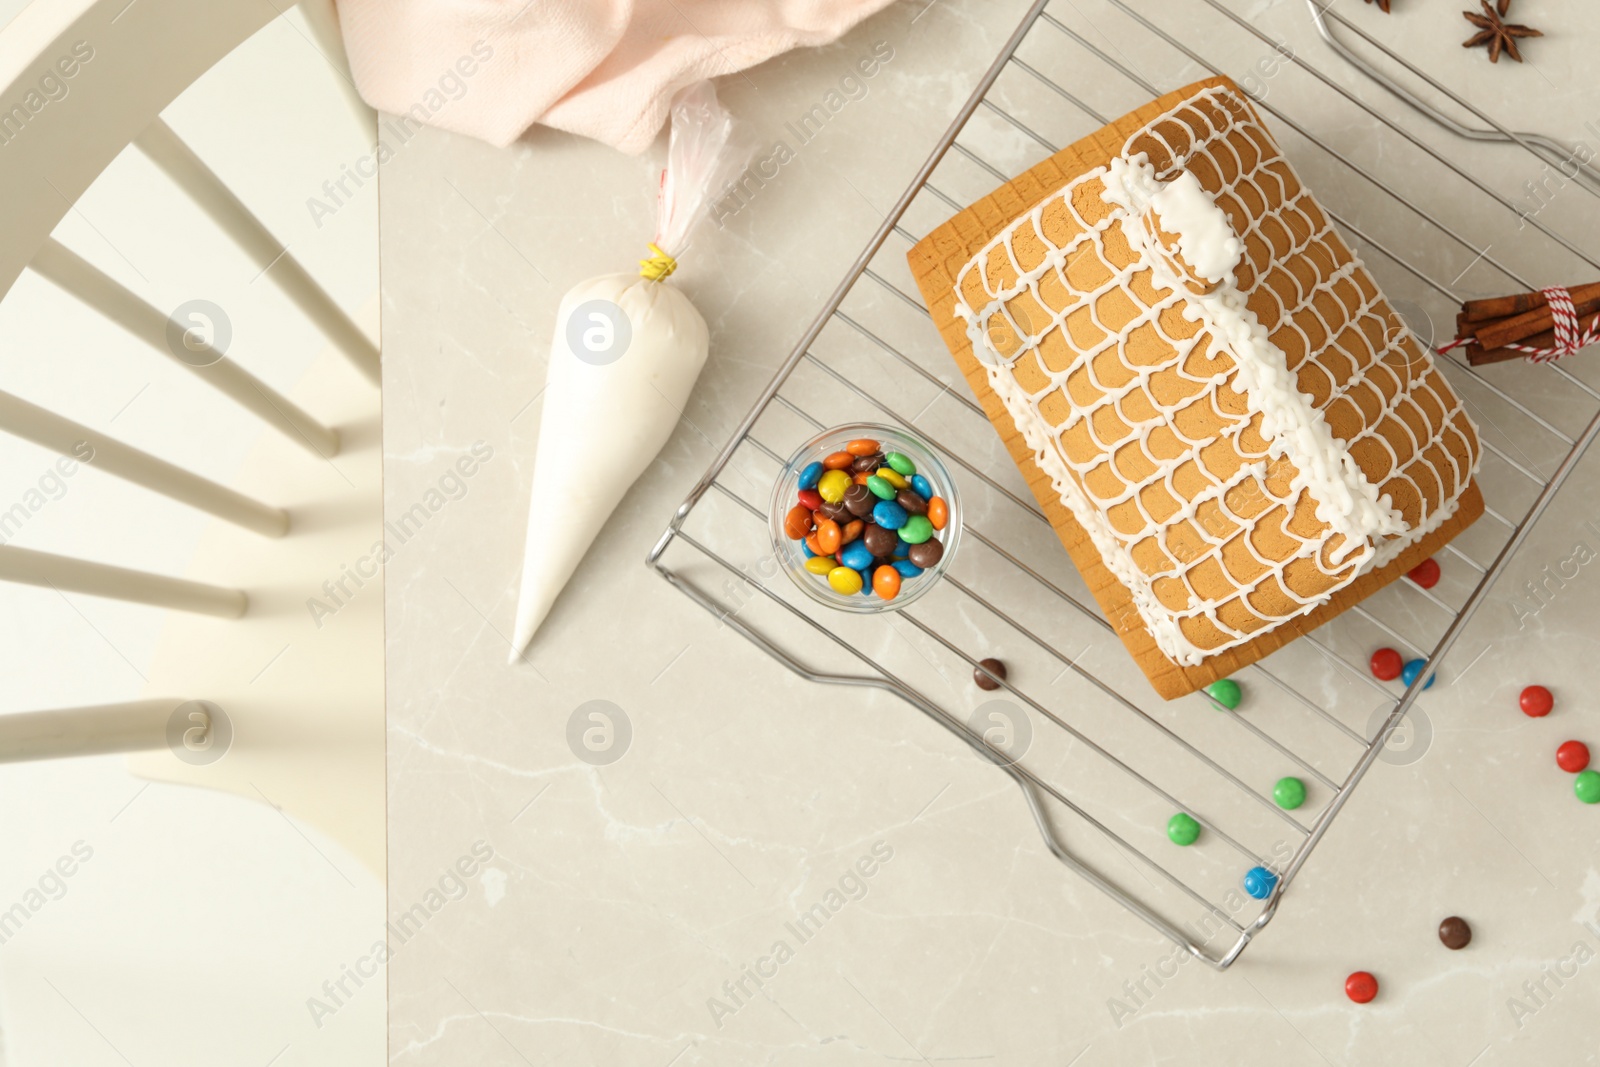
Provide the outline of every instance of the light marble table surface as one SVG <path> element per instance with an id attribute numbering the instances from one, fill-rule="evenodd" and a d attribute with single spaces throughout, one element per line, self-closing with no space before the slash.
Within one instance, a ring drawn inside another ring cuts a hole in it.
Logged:
<path id="1" fill-rule="evenodd" d="M 718 84 L 756 148 L 787 142 L 795 157 L 721 227 L 702 230 L 676 278 L 712 327 L 711 357 L 678 430 L 595 545 L 520 666 L 506 666 L 546 357 L 559 294 L 581 278 L 629 268 L 650 236 L 663 142 L 639 159 L 543 130 L 504 150 L 429 129 L 406 141 L 382 172 L 385 511 L 397 527 L 386 575 L 391 1059 L 396 1064 L 747 1065 L 990 1061 L 1002 1064 L 1600 1064 L 1600 808 L 1579 805 L 1552 754 L 1568 736 L 1600 744 L 1592 691 L 1600 614 L 1595 460 L 1585 461 L 1519 552 L 1419 704 L 1432 741 L 1411 734 L 1365 778 L 1285 896 L 1276 918 L 1226 973 L 1192 961 L 1049 854 L 1013 782 L 911 706 L 887 694 L 812 684 L 789 672 L 643 566 L 644 555 L 873 232 L 1027 7 L 1019 0 L 906 0 L 826 49 L 790 54 Z M 1331 211 L 1403 253 L 1458 297 L 1518 289 L 1485 265 L 1498 261 L 1542 284 L 1600 277 L 1425 158 L 1334 97 L 1200 0 L 1136 4 L 1241 80 L 1254 70 L 1269 102 L 1463 234 L 1456 245 L 1424 231 L 1376 190 L 1274 121 L 1286 151 Z M 1468 29 L 1453 6 L 1394 0 L 1394 14 L 1342 0 L 1336 9 L 1496 116 L 1575 142 L 1600 145 L 1599 33 L 1577 0 L 1517 0 L 1511 17 L 1546 29 L 1521 66 L 1460 49 Z M 1538 207 L 1524 183 L 1542 183 L 1548 203 L 1533 217 L 1600 251 L 1594 200 L 1512 146 L 1466 146 L 1406 113 L 1404 126 L 1516 205 Z M 1050 10 L 1167 91 L 1206 74 L 1101 0 L 1060 0 Z M 1487 374 L 1570 438 L 1597 408 L 1593 355 L 1572 360 L 1574 381 L 1515 365 Z M 1404 110 L 1347 68 L 1314 37 L 1302 2 L 1230 2 L 1248 21 L 1397 120 Z M 1548 477 L 1565 448 L 1513 408 L 1480 395 L 1474 416 L 1506 455 Z M 1148 98 L 1065 45 L 1034 58 L 1075 94 L 1114 115 Z M 1414 327 L 1450 322 L 1449 298 L 1355 240 Z M 577 757 L 568 724 L 592 700 L 622 708 L 630 728 L 603 766 Z M 789 129 L 877 46 L 893 55 L 804 146 Z M 988 125 L 987 152 L 1010 174 L 1043 156 L 1027 136 Z M 1497 456 L 1490 505 L 1520 516 L 1534 493 Z M 1516 712 L 1516 692 L 1533 680 L 1557 691 L 1557 712 L 1538 721 Z M 1361 1007 L 1342 996 L 1344 976 L 1361 968 L 1380 976 L 1380 998 Z M 1473 945 L 1447 953 L 1434 929 L 1450 913 L 1473 923 Z M 1047 134 L 1062 143 L 1098 125 L 1062 102 Z M 1463 544 L 1485 560 L 1506 533 L 1487 518 Z M 958 381 L 928 326 L 919 350 L 939 377 Z M 1443 593 L 1459 604 L 1473 584 L 1448 558 Z M 805 937 L 792 924 L 821 902 L 831 918 Z M 955 676 L 942 696 L 975 704 L 981 694 Z M 1256 695 L 1239 714 L 1294 715 Z M 1094 670 L 1119 671 L 1115 648 L 1090 652 Z M 906 224 L 919 235 L 944 217 L 927 211 Z M 969 175 L 962 202 L 988 190 Z M 1040 567 L 1060 561 L 1042 541 Z"/>

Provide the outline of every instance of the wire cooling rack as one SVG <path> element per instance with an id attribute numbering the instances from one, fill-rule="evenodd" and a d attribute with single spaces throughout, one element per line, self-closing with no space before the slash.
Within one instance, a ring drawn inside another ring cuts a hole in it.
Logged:
<path id="1" fill-rule="evenodd" d="M 1050 850 L 1063 864 L 1163 934 L 1220 970 L 1229 966 L 1264 926 L 1359 780 L 1403 736 L 1405 714 L 1600 428 L 1600 394 L 1582 363 L 1474 369 L 1453 358 L 1441 362 L 1481 430 L 1486 515 L 1441 555 L 1443 579 L 1430 590 L 1402 580 L 1237 676 L 1246 697 L 1236 712 L 1221 711 L 1203 694 L 1163 703 L 1152 691 L 1099 612 L 929 322 L 903 258 L 911 245 L 955 211 L 1059 148 L 1155 96 L 1209 74 L 1230 74 L 1254 97 L 1296 168 L 1425 343 L 1430 319 L 1449 323 L 1463 295 L 1515 291 L 1594 277 L 1600 265 L 1557 225 L 1562 213 L 1594 212 L 1586 186 L 1531 203 L 1478 176 L 1458 143 L 1425 126 L 1406 128 L 1371 84 L 1316 43 L 1310 19 L 1284 24 L 1280 40 L 1218 0 L 1040 0 L 1032 6 L 901 198 L 651 551 L 647 562 L 682 592 L 790 669 L 813 682 L 887 690 L 912 703 L 1016 781 Z M 859 420 L 899 425 L 919 435 L 949 460 L 965 504 L 964 544 L 939 586 L 907 610 L 860 617 L 827 611 L 797 592 L 772 558 L 764 508 L 785 456 L 820 429 Z M 1372 650 L 1385 644 L 1431 665 L 1407 690 L 1374 680 L 1365 664 Z M 1521 137 L 1497 127 L 1514 144 L 1494 145 L 1508 177 L 1536 177 L 1543 161 Z M 1009 679 L 996 693 L 980 693 L 970 680 L 977 661 L 994 655 L 1008 663 Z M 1199 843 L 1182 849 L 1166 840 L 1165 823 L 1184 810 L 1204 827 Z M 1242 874 L 1257 865 L 1280 874 L 1268 899 L 1257 902 L 1238 891 Z M 1289 812 L 1273 803 L 1273 783 L 1287 775 L 1307 784 L 1307 803 Z M 1374 61 L 1417 69 L 1366 34 Z"/>

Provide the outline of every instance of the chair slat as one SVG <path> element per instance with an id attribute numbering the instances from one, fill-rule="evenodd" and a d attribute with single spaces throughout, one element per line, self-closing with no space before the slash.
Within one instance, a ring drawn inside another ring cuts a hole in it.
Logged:
<path id="1" fill-rule="evenodd" d="M 32 269 L 160 352 L 189 369 L 211 385 L 308 450 L 326 459 L 339 451 L 338 436 L 284 396 L 227 358 L 200 344 L 189 359 L 181 358 L 168 344 L 169 317 L 56 240 L 48 238 L 29 264 Z"/>
<path id="2" fill-rule="evenodd" d="M 241 617 L 247 609 L 248 599 L 243 591 L 9 545 L 0 545 L 0 580 L 53 588 L 58 591 L 68 591 L 229 618 Z"/>
<path id="3" fill-rule="evenodd" d="M 189 196 L 258 266 L 344 354 L 354 367 L 375 386 L 381 382 L 378 348 L 286 248 L 159 116 L 135 140 L 133 144 Z"/>
<path id="4" fill-rule="evenodd" d="M 0 763 L 158 749 L 167 746 L 167 725 L 175 710 L 186 702 L 174 697 L 125 703 L 44 710 L 0 715 Z M 206 711 L 196 702 L 196 711 L 203 719 L 195 724 L 207 729 Z"/>
<path id="5" fill-rule="evenodd" d="M 6 392 L 0 391 L 0 429 L 80 462 L 86 463 L 130 482 L 266 536 L 281 537 L 289 530 L 289 515 L 285 511 L 260 502 Z M 0 511 L 0 533 L 4 530 L 5 514 Z"/>

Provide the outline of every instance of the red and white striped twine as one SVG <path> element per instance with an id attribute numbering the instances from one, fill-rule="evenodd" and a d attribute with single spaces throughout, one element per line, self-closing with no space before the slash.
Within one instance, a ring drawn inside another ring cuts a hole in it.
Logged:
<path id="1" fill-rule="evenodd" d="M 1586 347 L 1600 342 L 1600 314 L 1596 315 L 1586 332 L 1578 315 L 1569 290 L 1563 287 L 1551 287 L 1540 290 L 1551 312 L 1554 346 L 1547 348 L 1538 348 L 1517 343 L 1508 343 L 1504 347 L 1527 354 L 1528 362 L 1547 363 L 1571 355 Z M 1474 342 L 1472 337 L 1459 337 L 1451 342 L 1438 348 L 1437 352 L 1442 355 L 1456 348 Z"/>

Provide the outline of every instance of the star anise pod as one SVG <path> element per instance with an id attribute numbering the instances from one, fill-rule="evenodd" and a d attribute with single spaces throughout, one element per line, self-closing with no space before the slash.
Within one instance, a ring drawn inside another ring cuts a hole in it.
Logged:
<path id="1" fill-rule="evenodd" d="M 1492 8 L 1487 0 L 1480 0 L 1482 15 L 1469 11 L 1462 12 L 1464 18 L 1480 31 L 1463 43 L 1463 47 L 1486 45 L 1491 62 L 1497 62 L 1503 51 L 1518 63 L 1523 61 L 1516 42 L 1518 38 L 1542 37 L 1542 32 L 1524 25 L 1504 23 L 1503 17 L 1509 9 L 1510 0 L 1498 0 L 1498 8 Z"/>
<path id="2" fill-rule="evenodd" d="M 1391 0 L 1364 0 L 1368 3 L 1372 3 L 1376 2 L 1377 7 L 1384 13 L 1387 14 L 1391 12 Z"/>

